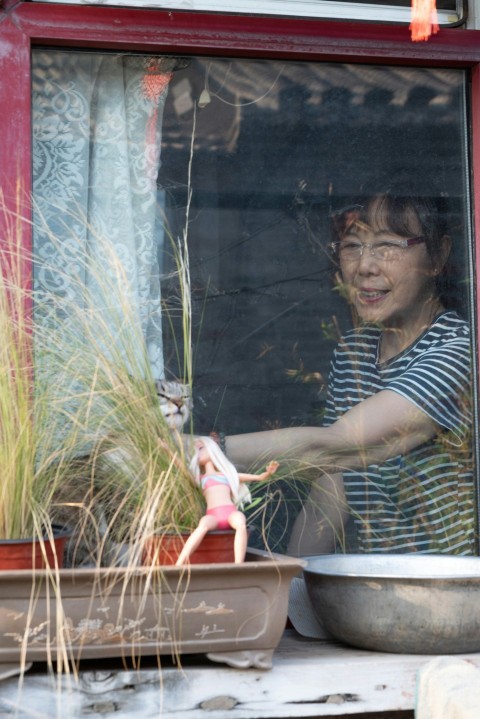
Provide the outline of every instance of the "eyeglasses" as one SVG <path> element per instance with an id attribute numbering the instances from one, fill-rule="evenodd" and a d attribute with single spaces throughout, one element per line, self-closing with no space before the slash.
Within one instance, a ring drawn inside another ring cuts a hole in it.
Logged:
<path id="1" fill-rule="evenodd" d="M 365 243 L 346 238 L 340 241 L 332 242 L 328 245 L 330 250 L 343 261 L 350 262 L 358 261 L 363 255 L 365 248 L 368 248 L 370 254 L 378 260 L 386 262 L 397 261 L 402 258 L 409 247 L 425 242 L 425 236 L 419 236 L 415 237 L 395 240 L 380 239 L 372 243 Z"/>

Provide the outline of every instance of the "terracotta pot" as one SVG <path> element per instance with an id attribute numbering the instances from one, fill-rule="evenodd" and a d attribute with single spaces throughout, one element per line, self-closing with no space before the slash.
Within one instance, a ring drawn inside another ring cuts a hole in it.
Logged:
<path id="1" fill-rule="evenodd" d="M 200 545 L 190 558 L 190 563 L 193 564 L 234 562 L 234 542 L 235 532 L 231 530 L 218 530 L 207 533 Z M 143 565 L 170 566 L 174 565 L 189 535 L 190 534 L 175 534 L 155 535 L 146 540 L 142 559 Z"/>
<path id="2" fill-rule="evenodd" d="M 20 539 L 16 540 L 0 540 L 0 570 L 34 569 L 44 569 L 46 566 L 45 558 L 42 549 L 42 540 L 38 539 Z M 63 566 L 63 556 L 68 533 L 55 533 L 53 540 L 53 544 L 47 539 L 43 540 L 44 549 L 48 566 L 55 567 L 55 555 L 59 569 Z"/>

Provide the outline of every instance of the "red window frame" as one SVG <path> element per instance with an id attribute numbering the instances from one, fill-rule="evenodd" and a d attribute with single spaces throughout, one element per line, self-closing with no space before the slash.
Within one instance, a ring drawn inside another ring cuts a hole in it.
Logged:
<path id="1" fill-rule="evenodd" d="M 471 138 L 470 147 L 472 175 L 473 227 L 480 228 L 480 31 L 458 29 L 442 29 L 427 42 L 413 43 L 407 26 L 288 18 L 92 6 L 49 4 L 5 0 L 0 13 L 0 187 L 9 216 L 0 213 L 0 242 L 6 242 L 5 225 L 20 215 L 26 218 L 31 187 L 31 146 L 30 59 L 32 46 L 80 47 L 189 54 L 336 61 L 466 68 L 470 70 L 471 92 Z M 480 322 L 480 287 L 477 279 L 477 338 Z M 30 247 L 30 228 L 27 221 L 23 227 L 24 242 Z M 476 232 L 476 257 L 480 256 L 480 238 Z M 26 268 L 25 281 L 29 282 L 30 268 Z M 23 206 L 18 206 L 18 196 L 24 198 Z"/>

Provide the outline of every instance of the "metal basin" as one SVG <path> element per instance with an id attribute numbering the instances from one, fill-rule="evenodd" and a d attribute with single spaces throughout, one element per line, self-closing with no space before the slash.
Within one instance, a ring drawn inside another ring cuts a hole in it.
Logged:
<path id="1" fill-rule="evenodd" d="M 419 654 L 447 654 L 480 652 L 480 557 L 459 557 L 443 555 L 362 555 L 348 554 L 304 557 L 307 561 L 304 575 L 308 593 L 317 618 L 334 638 L 356 647 L 387 652 Z"/>

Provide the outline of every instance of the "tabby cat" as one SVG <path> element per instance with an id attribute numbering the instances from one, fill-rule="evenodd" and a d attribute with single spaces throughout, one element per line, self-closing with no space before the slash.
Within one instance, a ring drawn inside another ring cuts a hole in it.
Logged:
<path id="1" fill-rule="evenodd" d="M 161 411 L 170 429 L 180 431 L 189 419 L 192 409 L 192 399 L 189 385 L 173 380 L 160 379 L 155 381 L 155 387 L 158 398 Z"/>

